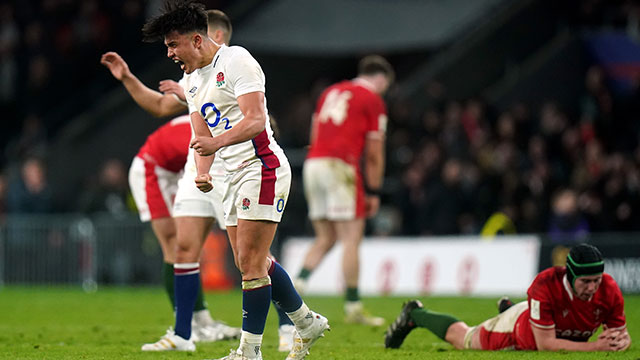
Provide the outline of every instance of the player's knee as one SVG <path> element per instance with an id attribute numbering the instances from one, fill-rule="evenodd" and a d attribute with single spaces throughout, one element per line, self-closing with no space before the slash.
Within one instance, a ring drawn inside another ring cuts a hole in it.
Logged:
<path id="1" fill-rule="evenodd" d="M 255 253 L 251 251 L 238 251 L 238 255 L 236 261 L 236 266 L 240 269 L 242 273 L 247 273 L 266 272 L 264 257 L 260 257 Z"/>

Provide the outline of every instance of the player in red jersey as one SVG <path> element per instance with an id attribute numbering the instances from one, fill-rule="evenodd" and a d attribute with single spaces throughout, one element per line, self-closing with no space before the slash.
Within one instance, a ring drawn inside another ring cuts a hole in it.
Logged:
<path id="1" fill-rule="evenodd" d="M 553 267 L 540 272 L 527 291 L 528 300 L 514 305 L 498 315 L 473 328 L 452 316 L 429 311 L 417 300 L 410 301 L 403 306 L 402 313 L 388 329 L 385 335 L 385 346 L 390 349 L 399 347 L 409 332 L 416 327 L 425 327 L 458 349 L 499 350 L 509 349 L 520 350 L 620 351 L 630 348 L 631 340 L 626 327 L 623 296 L 613 277 L 604 273 L 604 261 L 598 249 L 588 244 L 581 244 L 572 248 L 567 258 L 567 267 Z M 595 341 L 587 342 L 602 324 L 603 330 Z"/>
<path id="2" fill-rule="evenodd" d="M 311 144 L 303 170 L 304 189 L 316 238 L 305 258 L 302 269 L 296 280 L 296 287 L 303 292 L 308 278 L 337 240 L 341 241 L 344 248 L 343 257 L 343 273 L 346 286 L 345 322 L 379 326 L 385 321 L 381 318 L 370 316 L 363 309 L 358 292 L 359 264 L 358 250 L 364 234 L 365 217 L 371 217 L 378 212 L 384 169 L 384 149 L 387 118 L 385 105 L 381 97 L 393 81 L 395 71 L 383 57 L 372 55 L 362 59 L 359 64 L 358 75 L 355 79 L 340 82 L 327 88 L 320 97 L 312 121 Z"/>

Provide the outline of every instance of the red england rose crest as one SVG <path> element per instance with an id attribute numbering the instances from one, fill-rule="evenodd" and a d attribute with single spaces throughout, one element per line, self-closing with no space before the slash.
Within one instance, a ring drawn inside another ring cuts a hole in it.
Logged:
<path id="1" fill-rule="evenodd" d="M 249 199 L 248 198 L 244 198 L 242 201 L 242 209 L 244 210 L 248 210 L 250 206 L 251 203 Z"/>
<path id="2" fill-rule="evenodd" d="M 220 87 L 225 83 L 224 76 L 223 72 L 219 72 L 216 77 L 216 86 L 219 87 Z"/>

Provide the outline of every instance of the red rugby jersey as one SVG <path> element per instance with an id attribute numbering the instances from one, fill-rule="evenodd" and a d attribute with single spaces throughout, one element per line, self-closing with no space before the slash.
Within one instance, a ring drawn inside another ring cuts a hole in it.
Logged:
<path id="1" fill-rule="evenodd" d="M 165 169 L 176 173 L 182 170 L 186 162 L 192 132 L 191 131 L 190 117 L 187 114 L 176 118 L 168 122 L 160 127 L 148 136 L 145 142 L 138 152 L 137 156 L 145 160 L 153 163 Z"/>
<path id="2" fill-rule="evenodd" d="M 318 101 L 312 125 L 315 129 L 315 138 L 311 140 L 311 144 L 307 158 L 324 157 L 339 158 L 350 164 L 358 166 L 364 147 L 366 136 L 371 135 L 382 135 L 386 130 L 387 117 L 386 112 L 386 107 L 381 97 L 370 90 L 363 80 L 342 81 L 331 86 L 324 91 Z"/>
<path id="3" fill-rule="evenodd" d="M 614 279 L 608 274 L 604 273 L 599 289 L 589 301 L 584 301 L 576 297 L 565 277 L 566 267 L 553 267 L 543 271 L 537 276 L 528 290 L 528 297 L 529 309 L 522 314 L 517 321 L 514 331 L 518 348 L 525 350 L 535 350 L 536 346 L 531 327 L 535 326 L 544 329 L 555 329 L 557 338 L 575 341 L 587 341 L 597 330 L 601 324 L 606 324 L 609 328 L 620 329 L 626 327 L 626 320 L 624 312 L 624 301 L 620 290 Z"/>

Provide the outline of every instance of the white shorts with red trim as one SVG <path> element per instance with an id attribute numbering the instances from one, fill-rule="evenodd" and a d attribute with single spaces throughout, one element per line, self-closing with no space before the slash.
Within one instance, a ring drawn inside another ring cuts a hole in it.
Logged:
<path id="1" fill-rule="evenodd" d="M 135 202 L 139 212 L 140 219 L 144 222 L 155 219 L 167 217 L 171 216 L 172 205 L 177 191 L 177 183 L 182 173 L 176 173 L 165 169 L 136 156 L 133 160 L 129 170 L 129 185 Z"/>
<path id="2" fill-rule="evenodd" d="M 196 172 L 195 170 L 185 172 L 178 182 L 178 188 L 173 209 L 173 217 L 197 217 L 216 218 L 219 228 L 225 230 L 224 220 L 224 214 L 222 200 L 222 192 L 224 187 L 223 176 L 211 174 L 212 176 L 213 189 L 205 194 L 196 187 L 195 182 Z"/>
<path id="3" fill-rule="evenodd" d="M 352 220 L 364 216 L 364 195 L 361 183 L 361 178 L 356 168 L 340 159 L 334 158 L 312 158 L 304 160 L 303 175 L 304 191 L 308 206 L 310 220 L 324 219 L 334 221 Z"/>
<path id="4" fill-rule="evenodd" d="M 528 305 L 527 301 L 522 301 L 510 307 L 510 308 L 494 317 L 485 321 L 479 325 L 471 328 L 467 332 L 464 343 L 465 348 L 472 348 L 472 336 L 478 336 L 480 349 L 485 350 L 512 350 L 516 348 L 516 340 L 514 336 L 514 328 L 520 315 L 528 309 Z"/>
<path id="5" fill-rule="evenodd" d="M 225 213 L 225 226 L 237 226 L 238 219 L 253 220 L 264 220 L 280 222 L 283 213 L 289 196 L 291 181 L 291 170 L 288 162 L 280 160 L 280 166 L 272 169 L 266 167 L 260 161 L 256 161 L 236 171 L 230 172 L 226 175 L 223 202 Z"/>

